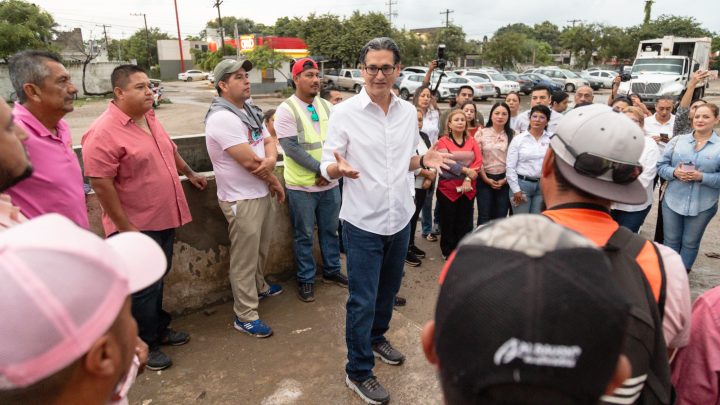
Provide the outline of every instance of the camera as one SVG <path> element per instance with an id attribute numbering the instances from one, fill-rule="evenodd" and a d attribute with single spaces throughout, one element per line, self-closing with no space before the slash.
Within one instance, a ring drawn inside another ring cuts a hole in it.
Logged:
<path id="1" fill-rule="evenodd" d="M 438 68 L 442 71 L 445 69 L 447 62 L 445 59 L 445 48 L 446 48 L 445 44 L 439 44 L 437 48 L 437 58 L 436 56 L 437 64 Z"/>

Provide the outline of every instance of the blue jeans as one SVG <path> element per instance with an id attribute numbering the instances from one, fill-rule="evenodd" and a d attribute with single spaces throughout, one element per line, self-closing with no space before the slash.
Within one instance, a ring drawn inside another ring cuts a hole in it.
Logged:
<path id="1" fill-rule="evenodd" d="M 433 201 L 433 197 L 436 183 L 432 183 L 434 184 L 427 190 L 427 196 L 424 203 L 422 210 L 421 217 L 422 231 L 422 235 L 429 235 L 427 234 L 435 233 L 433 229 L 433 225 L 439 225 L 439 213 L 437 204 L 434 211 L 432 205 Z M 439 229 L 435 226 L 435 230 Z"/>
<path id="2" fill-rule="evenodd" d="M 620 225 L 625 227 L 629 229 L 634 233 L 638 233 L 652 207 L 652 204 L 641 211 L 634 211 L 634 212 L 618 210 L 612 210 L 611 215 L 616 222 Z"/>
<path id="3" fill-rule="evenodd" d="M 293 243 L 297 267 L 297 279 L 299 283 L 314 283 L 316 265 L 313 253 L 313 235 L 314 229 L 317 223 L 318 237 L 323 263 L 323 274 L 327 276 L 337 274 L 341 269 L 340 259 L 339 240 L 337 232 L 338 228 L 338 218 L 341 200 L 339 187 L 320 192 L 310 192 L 287 189 L 287 196 L 294 235 Z"/>
<path id="4" fill-rule="evenodd" d="M 518 179 L 518 181 L 521 191 L 525 194 L 527 201 L 512 208 L 513 214 L 532 213 L 539 213 L 542 211 L 543 199 L 539 186 L 539 182 L 534 182 Z M 512 201 L 513 192 L 509 189 L 509 197 Z"/>
<path id="5" fill-rule="evenodd" d="M 160 342 L 166 332 L 171 320 L 171 316 L 162 307 L 164 285 L 162 277 L 161 279 L 147 287 L 131 295 L 132 305 L 131 312 L 137 323 L 138 327 L 138 335 L 148 345 L 150 350 L 156 350 L 160 347 Z M 168 229 L 161 231 L 142 231 L 142 233 L 153 239 L 162 249 L 167 259 L 166 275 L 172 267 L 173 248 L 175 229 Z"/>
<path id="6" fill-rule="evenodd" d="M 702 236 L 710 220 L 714 217 L 718 210 L 718 206 L 717 202 L 712 208 L 701 212 L 696 216 L 685 216 L 677 213 L 668 207 L 665 201 L 663 201 L 662 208 L 664 240 L 664 244 L 679 253 L 687 270 L 691 269 L 697 256 Z"/>
<path id="7" fill-rule="evenodd" d="M 401 284 L 405 258 L 407 253 L 410 234 L 410 225 L 405 226 L 402 230 L 392 235 L 380 235 L 365 231 L 346 221 L 343 227 L 343 237 L 346 248 L 347 272 L 349 283 L 349 295 L 346 307 L 346 341 L 348 352 L 348 360 L 345 373 L 354 381 L 362 381 L 373 376 L 374 358 L 371 344 L 385 342 L 384 334 L 388 331 L 393 311 L 394 300 Z"/>
<path id="8" fill-rule="evenodd" d="M 477 223 L 478 226 L 486 223 L 491 220 L 503 218 L 507 217 L 510 206 L 509 187 L 506 182 L 498 191 L 492 188 L 478 177 L 477 182 L 477 191 L 476 196 L 478 212 Z M 506 177 L 504 173 L 498 175 L 486 174 L 489 179 L 496 180 L 500 180 Z"/>

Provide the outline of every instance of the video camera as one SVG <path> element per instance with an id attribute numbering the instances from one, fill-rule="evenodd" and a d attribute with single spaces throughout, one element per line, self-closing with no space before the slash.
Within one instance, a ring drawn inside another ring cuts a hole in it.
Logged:
<path id="1" fill-rule="evenodd" d="M 444 44 L 439 44 L 437 48 L 437 57 L 436 57 L 438 69 L 439 69 L 444 72 L 447 62 L 445 58 L 445 51 L 446 45 Z"/>

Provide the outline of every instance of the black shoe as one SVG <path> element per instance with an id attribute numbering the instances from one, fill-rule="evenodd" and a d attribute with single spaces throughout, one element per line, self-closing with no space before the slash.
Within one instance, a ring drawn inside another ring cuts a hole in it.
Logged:
<path id="1" fill-rule="evenodd" d="M 298 288 L 298 295 L 301 300 L 305 302 L 312 302 L 315 300 L 314 293 L 314 284 L 310 283 L 299 283 Z"/>
<path id="2" fill-rule="evenodd" d="M 409 266 L 416 267 L 421 266 L 422 262 L 416 255 L 408 250 L 407 255 L 406 253 L 405 263 L 409 265 Z"/>
<path id="3" fill-rule="evenodd" d="M 154 350 L 149 352 L 146 367 L 148 369 L 155 371 L 166 369 L 172 365 L 172 361 L 170 357 L 161 351 L 159 350 Z"/>
<path id="4" fill-rule="evenodd" d="M 176 331 L 172 329 L 168 328 L 165 333 L 161 340 L 160 344 L 165 345 L 178 346 L 186 344 L 190 340 L 190 336 L 188 333 L 180 331 Z"/>
<path id="5" fill-rule="evenodd" d="M 396 296 L 394 300 L 394 306 L 397 307 L 401 307 L 406 305 L 406 299 L 402 297 L 398 296 Z"/>
<path id="6" fill-rule="evenodd" d="M 352 381 L 349 376 L 346 376 L 346 384 L 350 389 L 354 391 L 367 403 L 377 405 L 387 404 L 391 398 L 388 393 L 378 381 L 376 377 L 371 377 L 361 382 Z"/>
<path id="7" fill-rule="evenodd" d="M 426 257 L 426 252 L 420 249 L 415 245 L 410 245 L 408 249 L 408 251 L 413 253 L 416 257 L 421 259 Z"/>
<path id="8" fill-rule="evenodd" d="M 341 287 L 347 288 L 348 286 L 348 281 L 347 277 L 340 272 L 339 271 L 336 273 L 328 276 L 324 275 L 323 276 L 322 278 L 324 282 L 329 283 L 333 283 Z"/>
<path id="9" fill-rule="evenodd" d="M 391 344 L 387 341 L 371 345 L 375 357 L 379 358 L 384 362 L 391 365 L 399 365 L 403 363 L 406 357 L 400 352 L 391 346 Z"/>

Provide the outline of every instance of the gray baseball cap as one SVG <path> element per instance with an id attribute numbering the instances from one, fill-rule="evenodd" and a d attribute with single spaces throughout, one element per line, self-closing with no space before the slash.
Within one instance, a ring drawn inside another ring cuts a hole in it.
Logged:
<path id="1" fill-rule="evenodd" d="M 253 63 L 248 60 L 241 60 L 225 59 L 217 64 L 213 72 L 215 78 L 215 82 L 216 86 L 225 74 L 231 73 L 236 71 L 242 68 L 247 72 L 251 71 L 253 67 Z"/>
<path id="2" fill-rule="evenodd" d="M 629 183 L 621 184 L 613 182 L 611 170 L 598 177 L 592 177 L 576 171 L 574 167 L 576 159 L 565 144 L 575 151 L 576 156 L 587 153 L 614 161 L 638 165 L 645 143 L 643 130 L 635 123 L 623 114 L 615 113 L 610 107 L 599 104 L 594 104 L 578 109 L 574 109 L 566 114 L 559 123 L 554 135 L 551 139 L 551 146 L 556 155 L 559 169 L 564 178 L 574 186 L 590 194 L 615 202 L 630 204 L 640 204 L 646 202 L 647 196 L 645 188 L 637 179 Z"/>

